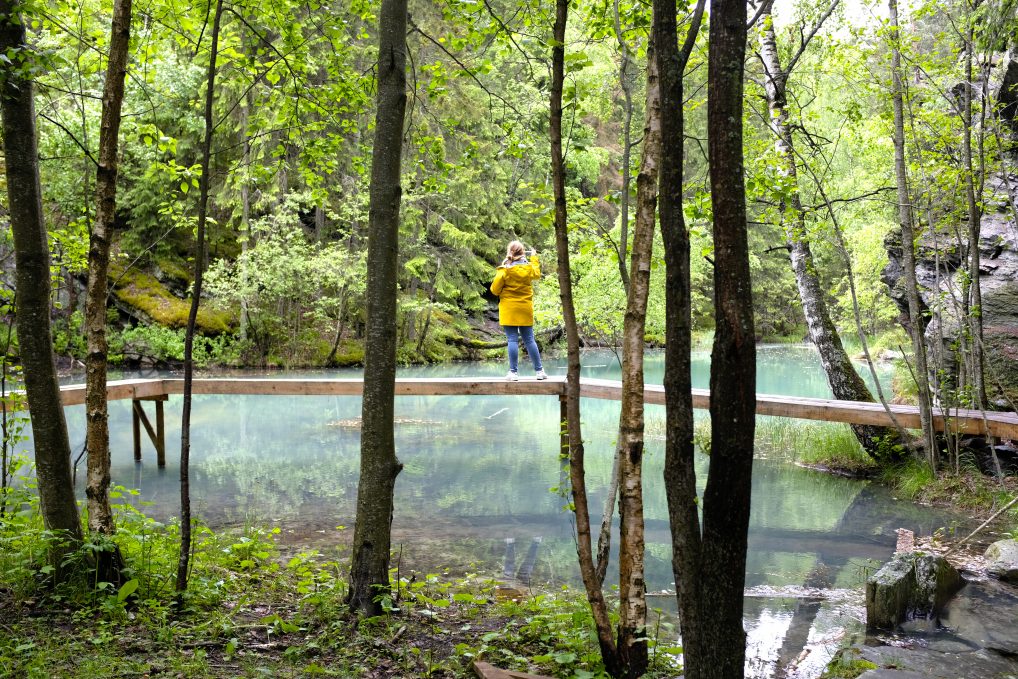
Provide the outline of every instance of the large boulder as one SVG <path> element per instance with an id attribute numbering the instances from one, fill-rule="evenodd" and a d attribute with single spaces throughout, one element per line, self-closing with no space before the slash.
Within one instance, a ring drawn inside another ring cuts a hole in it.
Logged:
<path id="1" fill-rule="evenodd" d="M 941 556 L 906 553 L 897 555 L 866 581 L 866 595 L 867 628 L 894 630 L 907 621 L 919 618 L 935 618 L 947 602 L 963 585 L 963 580 L 957 570 Z"/>
<path id="2" fill-rule="evenodd" d="M 1007 582 L 1018 583 L 1018 540 L 1010 539 L 996 542 L 990 545 L 985 552 L 985 556 L 987 563 L 987 572 L 991 575 Z"/>

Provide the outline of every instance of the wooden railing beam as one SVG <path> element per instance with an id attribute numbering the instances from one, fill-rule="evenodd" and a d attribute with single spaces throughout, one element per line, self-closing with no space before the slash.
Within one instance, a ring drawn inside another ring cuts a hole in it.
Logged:
<path id="1" fill-rule="evenodd" d="M 556 377 L 541 381 L 524 379 L 516 382 L 495 378 L 454 377 L 450 378 L 400 378 L 396 380 L 395 393 L 400 396 L 476 395 L 523 396 L 543 395 L 565 397 L 565 377 Z M 894 426 L 882 404 L 758 394 L 756 411 L 759 415 L 882 426 Z M 193 380 L 193 393 L 201 395 L 223 394 L 272 395 L 360 395 L 364 386 L 361 379 L 276 379 L 254 378 L 208 378 Z M 935 413 L 934 424 L 940 431 L 991 436 L 1018 441 L 1018 413 L 954 409 L 948 412 Z M 175 378 L 158 378 L 113 381 L 108 384 L 108 400 L 129 399 L 144 399 L 182 393 L 184 380 Z M 581 397 L 621 401 L 621 383 L 617 381 L 581 378 Z M 918 407 L 903 405 L 888 405 L 889 409 L 904 427 L 919 428 Z M 64 405 L 84 404 L 84 385 L 62 386 Z M 646 385 L 645 403 L 664 406 L 664 388 L 660 385 Z M 693 407 L 700 409 L 709 408 L 709 391 L 693 388 Z"/>

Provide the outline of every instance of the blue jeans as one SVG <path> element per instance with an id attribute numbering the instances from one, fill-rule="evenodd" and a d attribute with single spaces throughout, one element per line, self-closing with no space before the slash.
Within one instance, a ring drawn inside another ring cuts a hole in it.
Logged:
<path id="1" fill-rule="evenodd" d="M 517 372 L 518 368 L 519 345 L 521 336 L 525 348 L 532 361 L 535 372 L 543 369 L 540 354 L 535 340 L 532 326 L 502 326 L 507 337 L 509 361 L 509 368 L 511 372 Z"/>

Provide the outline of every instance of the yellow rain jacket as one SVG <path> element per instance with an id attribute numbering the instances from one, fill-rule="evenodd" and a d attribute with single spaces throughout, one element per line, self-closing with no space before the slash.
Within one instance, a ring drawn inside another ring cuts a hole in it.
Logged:
<path id="1" fill-rule="evenodd" d="M 499 266 L 494 280 L 491 286 L 491 292 L 500 298 L 499 307 L 499 321 L 502 326 L 534 326 L 532 297 L 533 299 L 532 281 L 541 278 L 538 255 L 534 254 L 530 260 L 519 260 L 507 266 Z"/>

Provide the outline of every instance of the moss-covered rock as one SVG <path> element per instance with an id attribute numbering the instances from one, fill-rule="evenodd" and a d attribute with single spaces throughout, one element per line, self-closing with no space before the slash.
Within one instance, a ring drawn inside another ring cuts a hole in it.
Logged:
<path id="1" fill-rule="evenodd" d="M 867 627 L 871 629 L 894 629 L 907 620 L 937 615 L 950 598 L 962 587 L 963 581 L 959 573 L 946 559 L 938 555 L 922 555 L 914 552 L 896 556 L 866 581 L 866 595 Z"/>
<path id="2" fill-rule="evenodd" d="M 162 283 L 156 277 L 137 269 L 125 269 L 121 264 L 111 264 L 111 282 L 113 286 L 113 295 L 120 304 L 129 307 L 132 314 L 144 320 L 170 328 L 181 328 L 186 326 L 191 301 L 176 296 Z M 229 331 L 234 322 L 232 315 L 224 311 L 211 309 L 207 307 L 200 307 L 197 319 L 197 326 L 199 331 L 206 334 L 219 334 Z"/>

